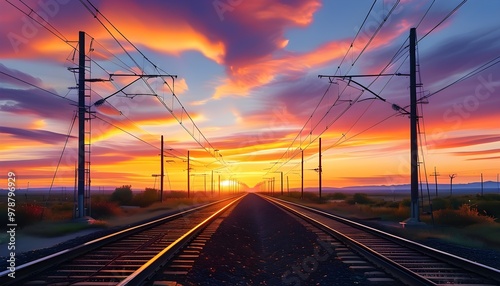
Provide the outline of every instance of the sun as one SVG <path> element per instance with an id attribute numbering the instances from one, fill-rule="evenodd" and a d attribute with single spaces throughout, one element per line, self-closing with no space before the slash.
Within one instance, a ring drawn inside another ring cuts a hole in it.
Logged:
<path id="1" fill-rule="evenodd" d="M 234 184 L 234 181 L 230 180 L 223 180 L 225 181 L 221 181 L 220 185 L 223 187 L 227 187 L 232 185 L 230 184 Z"/>

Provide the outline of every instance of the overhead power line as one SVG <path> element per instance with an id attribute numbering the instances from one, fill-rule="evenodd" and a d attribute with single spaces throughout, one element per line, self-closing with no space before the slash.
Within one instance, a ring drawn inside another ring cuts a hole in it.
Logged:
<path id="1" fill-rule="evenodd" d="M 4 0 L 16 9 L 37 23 L 62 41 L 67 43 L 69 42 L 63 34 L 47 21 L 36 11 L 23 1 L 19 0 L 29 11 L 27 12 L 21 8 L 10 1 L 8 0 Z M 33 15 L 36 15 L 37 17 L 33 17 Z M 42 22 L 38 20 L 39 19 L 43 20 L 42 21 Z"/>
<path id="2" fill-rule="evenodd" d="M 73 63 L 78 65 L 75 59 L 77 48 L 75 44 L 77 41 L 70 41 L 55 27 L 44 19 L 44 18 L 26 3 L 21 0 L 18 0 L 25 6 L 23 8 L 8 0 L 6 0 L 9 4 L 32 20 L 46 30 L 66 44 L 71 47 L 73 56 L 70 60 Z M 98 44 L 111 58 L 115 58 L 119 63 L 111 61 L 116 65 L 127 71 L 134 72 L 133 68 L 128 65 L 97 41 L 92 37 L 92 44 Z M 33 87 L 39 89 L 57 97 L 68 100 L 76 105 L 76 101 L 60 95 L 56 93 L 11 75 L 4 72 L 0 71 L 3 74 Z M 89 57 L 90 61 L 102 70 L 109 76 L 110 74 L 100 63 Z M 138 140 L 138 137 L 110 122 L 106 123 L 122 131 L 131 135 Z M 134 122 L 120 111 L 120 116 L 123 116 L 127 120 L 131 122 L 134 126 L 139 126 Z M 107 104 L 118 111 L 119 111 L 116 107 L 109 103 Z M 145 143 L 154 147 L 154 145 L 141 139 Z M 93 91 L 94 94 L 100 96 L 99 94 Z M 91 50 L 95 51 L 97 49 L 93 48 Z M 111 83 L 116 86 L 114 82 Z M 137 62 L 133 61 L 136 65 Z"/>
<path id="3" fill-rule="evenodd" d="M 460 3 L 451 11 L 439 22 L 430 30 L 420 38 L 417 42 L 417 43 L 424 39 L 426 37 L 436 29 L 442 24 L 457 11 L 461 7 L 468 1 L 466 0 L 464 0 Z"/>
<path id="4" fill-rule="evenodd" d="M 20 78 L 9 74 L 2 71 L 0 71 L 0 73 L 4 75 L 19 81 L 25 84 L 35 88 L 43 91 L 51 95 L 70 101 L 75 104 L 77 103 L 76 101 L 66 97 L 58 94 L 47 89 L 43 88 L 39 86 L 24 80 Z"/>
<path id="5" fill-rule="evenodd" d="M 227 167 L 228 166 L 220 154 L 215 154 L 218 150 L 210 143 L 205 135 L 204 135 L 175 94 L 173 87 L 168 84 L 162 76 L 163 83 L 171 90 L 172 102 L 176 102 L 181 107 L 181 114 L 185 114 L 185 116 L 193 127 L 192 129 L 188 129 L 183 122 L 183 118 L 176 115 L 175 113 L 174 106 L 170 106 L 161 98 L 157 94 L 154 89 L 146 79 L 142 79 L 145 84 L 148 88 L 156 97 L 160 102 L 178 122 L 191 136 L 198 144 L 201 147 L 214 158 Z M 117 43 L 124 52 L 134 63 L 141 71 L 141 72 L 145 74 L 144 67 L 141 67 L 131 54 L 122 44 L 111 30 L 112 29 L 132 47 L 136 51 L 141 55 L 143 59 L 147 61 L 158 73 L 160 70 L 156 64 L 154 63 L 140 50 L 101 12 L 97 8 L 90 0 L 79 0 L 82 4 L 91 14 L 104 28 Z M 111 29 L 100 19 L 102 18 L 111 28 Z M 174 76 L 169 75 L 173 80 Z"/>

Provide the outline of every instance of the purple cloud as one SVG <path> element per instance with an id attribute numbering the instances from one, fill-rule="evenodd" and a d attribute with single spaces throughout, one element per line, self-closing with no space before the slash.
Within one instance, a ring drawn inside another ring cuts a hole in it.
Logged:
<path id="1" fill-rule="evenodd" d="M 53 132 L 44 130 L 21 129 L 12 127 L 0 126 L 0 133 L 10 134 L 19 139 L 25 140 L 36 141 L 43 143 L 52 144 L 60 143 L 65 141 L 68 135 Z M 74 136 L 70 136 L 70 138 L 75 138 Z"/>

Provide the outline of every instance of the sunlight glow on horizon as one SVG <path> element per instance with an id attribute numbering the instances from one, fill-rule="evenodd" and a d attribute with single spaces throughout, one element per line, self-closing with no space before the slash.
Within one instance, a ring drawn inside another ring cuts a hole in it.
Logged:
<path id="1" fill-rule="evenodd" d="M 227 188 L 240 184 L 253 188 L 274 178 L 278 190 L 281 171 L 291 188 L 300 188 L 301 149 L 304 154 L 304 187 L 318 187 L 318 137 L 322 137 L 323 187 L 409 184 L 409 118 L 404 115 L 393 116 L 392 103 L 404 107 L 409 104 L 408 77 L 372 77 L 355 79 L 386 100 L 374 100 L 373 94 L 345 80 L 330 84 L 326 78 L 319 79 L 318 74 L 349 74 L 408 73 L 405 45 L 410 28 L 418 25 L 417 36 L 422 37 L 458 4 L 453 1 L 434 3 L 428 15 L 426 11 L 432 1 L 402 1 L 373 38 L 380 19 L 396 1 L 378 1 L 364 28 L 358 30 L 373 1 L 331 1 L 309 0 L 278 3 L 272 0 L 246 1 L 220 15 L 210 2 L 182 1 L 171 3 L 130 0 L 120 1 L 120 10 L 113 1 L 92 0 L 100 10 L 154 65 L 150 64 L 131 44 L 121 39 L 120 46 L 78 1 L 61 4 L 48 22 L 69 41 L 64 42 L 39 25 L 28 35 L 23 14 L 6 2 L 0 3 L 0 32 L 7 40 L 0 43 L 0 159 L 3 171 L 15 171 L 21 184 L 36 188 L 48 188 L 55 174 L 54 187 L 72 187 L 77 158 L 78 126 L 69 127 L 77 109 L 76 104 L 75 75 L 68 71 L 77 59 L 71 48 L 81 29 L 87 33 L 87 46 L 95 56 L 89 77 L 107 79 L 111 73 L 152 73 L 165 72 L 179 77 L 174 81 L 155 78 L 130 84 L 135 77 L 114 77 L 111 81 L 87 83 L 92 87 L 92 103 L 123 88 L 123 92 L 106 100 L 100 107 L 93 106 L 91 174 L 93 187 L 131 185 L 135 191 L 159 185 L 157 179 L 151 175 L 160 173 L 160 135 L 165 139 L 165 185 L 174 190 L 186 190 L 190 167 L 194 189 L 203 191 L 205 182 Z M 421 172 L 424 179 L 437 167 L 442 183 L 449 182 L 448 174 L 457 174 L 456 183 L 478 182 L 482 173 L 485 180 L 496 181 L 500 168 L 500 131 L 498 127 L 500 100 L 500 65 L 494 65 L 477 75 L 452 85 L 429 98 L 429 104 L 421 104 Z M 496 13 L 500 4 L 491 0 L 487 5 L 470 1 L 418 43 L 420 75 L 423 84 L 422 95 L 435 92 L 497 56 L 500 49 L 500 31 Z M 174 117 L 151 92 L 156 92 L 178 118 Z M 42 11 L 39 2 L 27 1 L 34 11 Z M 193 137 L 203 142 L 203 135 L 211 145 L 199 146 Z M 12 34 L 24 40 L 13 45 Z M 391 64 L 387 65 L 402 45 L 402 50 Z M 170 87 L 184 107 L 177 105 Z M 193 126 L 190 120 L 194 121 L 202 133 Z M 45 89 L 37 89 L 25 81 Z M 324 26 L 326 14 L 329 27 Z"/>

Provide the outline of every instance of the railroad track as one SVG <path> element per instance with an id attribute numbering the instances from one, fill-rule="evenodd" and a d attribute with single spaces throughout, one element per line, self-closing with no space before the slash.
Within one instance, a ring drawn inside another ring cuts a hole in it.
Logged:
<path id="1" fill-rule="evenodd" d="M 89 242 L 84 245 L 63 251 L 18 267 L 15 280 L 5 276 L 7 272 L 0 273 L 0 285 L 173 285 L 177 282 L 185 281 L 186 276 L 195 263 L 203 248 L 224 218 L 242 197 L 224 202 L 219 202 L 180 213 Z M 326 261 L 327 256 L 334 255 L 376 285 L 500 285 L 500 270 L 492 268 L 403 239 L 318 210 L 272 198 L 264 197 L 268 201 L 291 213 L 309 230 L 317 235 L 321 250 L 304 260 L 302 271 L 314 271 L 318 261 Z M 282 281 L 298 281 L 307 275 L 299 272 L 285 274 Z M 287 274 L 300 276 L 293 277 Z"/>
<path id="2" fill-rule="evenodd" d="M 213 203 L 187 210 L 117 232 L 91 241 L 79 246 L 61 251 L 43 258 L 20 265 L 16 267 L 16 278 L 8 277 L 9 271 L 0 272 L 0 285 L 7 285 L 138 285 L 154 274 L 166 264 L 172 264 L 172 258 L 227 210 L 244 196 L 239 197 Z M 211 231 L 215 231 L 213 225 Z"/>
<path id="3" fill-rule="evenodd" d="M 340 259 L 352 264 L 351 268 L 363 271 L 371 281 L 381 283 L 385 285 L 392 285 L 391 278 L 408 285 L 476 285 L 487 286 L 500 285 L 500 270 L 431 248 L 421 244 L 407 240 L 335 215 L 304 206 L 269 197 L 263 197 L 267 200 L 294 214 L 321 231 L 321 236 L 329 235 L 339 241 L 346 247 L 351 250 L 346 252 L 344 248 L 338 248 Z M 385 272 L 386 276 L 378 270 Z"/>

